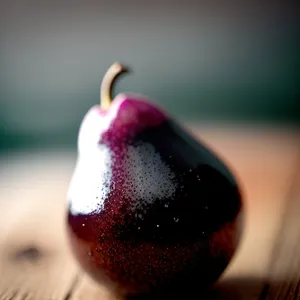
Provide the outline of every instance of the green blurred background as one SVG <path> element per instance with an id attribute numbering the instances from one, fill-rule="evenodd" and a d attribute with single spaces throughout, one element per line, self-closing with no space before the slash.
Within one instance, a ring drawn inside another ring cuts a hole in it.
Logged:
<path id="1" fill-rule="evenodd" d="M 89 1 L 1 1 L 0 19 L 0 151 L 40 147 L 45 148 L 76 147 L 77 130 L 84 115 L 90 107 L 99 102 L 99 84 L 106 70 L 116 60 L 130 66 L 132 74 L 122 77 L 116 87 L 116 92 L 135 92 L 145 94 L 164 107 L 178 119 L 184 122 L 230 122 L 238 125 L 247 123 L 300 126 L 299 85 L 299 53 L 297 11 L 296 1 L 266 2 L 229 1 L 224 4 L 209 4 L 198 1 Z"/>

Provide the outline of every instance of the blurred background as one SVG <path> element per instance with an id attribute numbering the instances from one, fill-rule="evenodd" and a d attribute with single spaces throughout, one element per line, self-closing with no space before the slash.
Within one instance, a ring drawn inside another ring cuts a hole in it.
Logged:
<path id="1" fill-rule="evenodd" d="M 298 200 L 295 211 L 298 218 L 300 205 L 300 183 L 294 179 L 300 169 L 299 40 L 298 1 L 198 1 L 194 0 L 152 1 L 54 0 L 0 0 L 0 211 L 5 212 L 0 219 L 0 294 L 23 282 L 30 286 L 30 296 L 41 290 L 45 299 L 53 298 L 53 291 L 59 289 L 76 275 L 74 263 L 66 245 L 65 224 L 68 185 L 75 165 L 78 130 L 83 117 L 91 106 L 98 104 L 100 83 L 108 67 L 116 60 L 132 68 L 132 73 L 121 78 L 117 83 L 115 92 L 134 92 L 146 95 L 164 107 L 174 117 L 184 123 L 215 150 L 228 164 L 238 179 L 242 190 L 245 207 L 245 231 L 237 254 L 225 274 L 225 280 L 236 277 L 238 282 L 255 283 L 254 289 L 260 290 L 271 271 L 274 249 L 280 245 L 279 238 L 300 236 L 298 219 L 283 228 L 291 235 L 278 234 L 286 209 L 292 198 Z M 26 272 L 14 266 L 9 253 L 21 249 L 28 254 L 28 247 L 50 253 L 47 267 L 55 272 L 38 272 L 34 265 L 26 266 Z M 91 288 L 83 283 L 78 291 L 85 300 Z M 232 289 L 239 289 L 244 296 L 243 285 L 233 284 Z M 295 256 L 282 251 L 284 261 Z M 290 193 L 297 186 L 297 192 Z M 240 299 L 234 296 L 228 299 Z"/>
<path id="2" fill-rule="evenodd" d="M 99 102 L 99 87 L 101 79 L 111 63 L 117 60 L 131 67 L 133 73 L 123 77 L 116 86 L 116 93 L 129 91 L 145 94 L 162 105 L 179 120 L 194 122 L 214 122 L 282 124 L 296 126 L 300 125 L 300 108 L 296 100 L 299 95 L 299 76 L 296 69 L 299 64 L 299 46 L 296 1 L 275 1 L 267 3 L 256 1 L 228 1 L 223 3 L 188 0 L 184 1 L 44 1 L 26 0 L 2 1 L 0 11 L 0 151 L 36 147 L 75 148 L 78 128 L 83 117 L 89 108 Z"/>

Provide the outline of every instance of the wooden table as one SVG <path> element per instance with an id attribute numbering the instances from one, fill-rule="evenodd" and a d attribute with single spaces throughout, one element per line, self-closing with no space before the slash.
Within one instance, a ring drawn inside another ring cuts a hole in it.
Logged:
<path id="1" fill-rule="evenodd" d="M 217 284 L 211 299 L 300 299 L 299 281 L 300 277 L 300 222 L 298 218 L 300 214 L 300 131 L 287 129 L 259 127 L 254 128 L 222 126 L 199 126 L 190 126 L 194 132 L 215 149 L 225 159 L 238 175 L 244 192 L 246 223 L 243 239 L 233 260 Z M 39 152 L 8 154 L 0 159 L 0 299 L 51 299 L 55 300 L 102 299 L 116 299 L 104 287 L 96 284 L 80 271 L 70 254 L 66 240 L 64 227 L 66 203 L 66 192 L 77 154 L 66 152 Z M 198 297 L 201 299 L 201 290 Z"/>

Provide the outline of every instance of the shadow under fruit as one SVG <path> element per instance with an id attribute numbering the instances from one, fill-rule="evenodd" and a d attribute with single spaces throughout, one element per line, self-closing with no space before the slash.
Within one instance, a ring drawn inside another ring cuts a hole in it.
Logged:
<path id="1" fill-rule="evenodd" d="M 239 189 L 233 175 L 214 153 L 196 139 L 160 108 L 154 105 L 146 98 L 140 95 L 120 94 L 112 102 L 111 95 L 112 84 L 116 77 L 124 71 L 124 67 L 116 63 L 109 70 L 103 80 L 101 94 L 101 106 L 92 107 L 82 122 L 78 138 L 78 159 L 70 185 L 68 196 L 69 201 L 67 223 L 69 241 L 74 254 L 83 269 L 97 281 L 108 284 L 124 297 L 150 295 L 174 294 L 201 288 L 205 289 L 217 280 L 230 261 L 238 245 L 240 230 L 239 217 L 242 205 Z"/>

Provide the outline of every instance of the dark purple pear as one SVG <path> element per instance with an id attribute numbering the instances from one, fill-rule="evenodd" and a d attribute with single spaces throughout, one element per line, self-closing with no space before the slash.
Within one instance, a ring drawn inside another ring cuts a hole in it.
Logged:
<path id="1" fill-rule="evenodd" d="M 103 79 L 101 94 L 101 106 L 92 107 L 83 120 L 78 137 L 78 160 L 69 189 L 68 235 L 73 252 L 83 269 L 97 281 L 106 283 L 115 288 L 124 296 L 130 296 L 147 294 L 154 295 L 177 293 L 189 290 L 209 287 L 218 279 L 232 258 L 238 245 L 241 227 L 239 220 L 242 204 L 239 188 L 233 175 L 221 160 L 201 142 L 197 140 L 165 112 L 141 95 L 120 94 L 112 102 L 111 91 L 113 80 L 125 70 L 120 64 L 114 63 Z"/>

